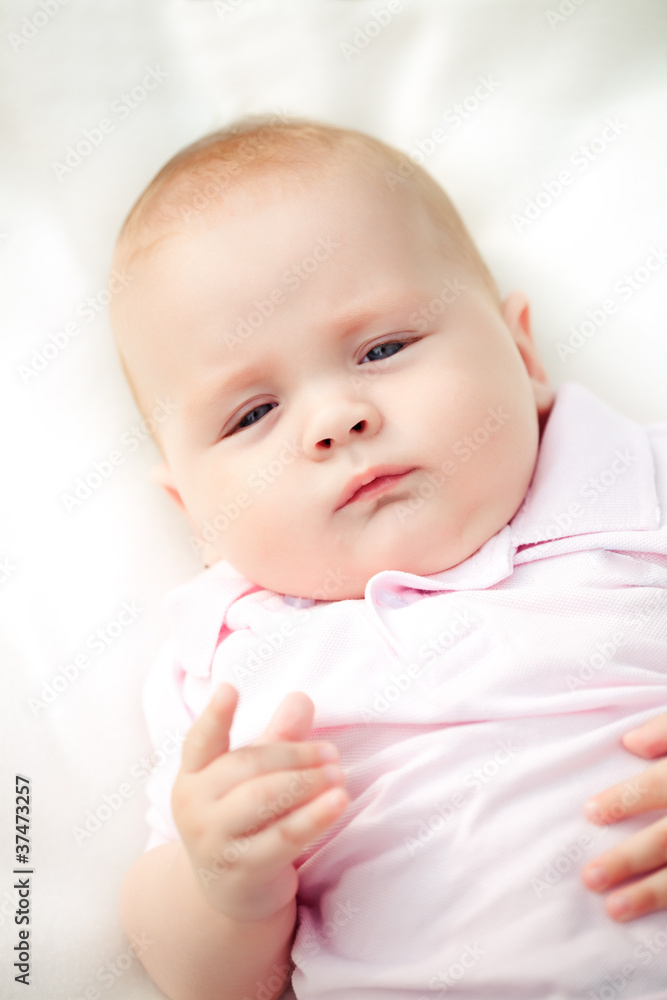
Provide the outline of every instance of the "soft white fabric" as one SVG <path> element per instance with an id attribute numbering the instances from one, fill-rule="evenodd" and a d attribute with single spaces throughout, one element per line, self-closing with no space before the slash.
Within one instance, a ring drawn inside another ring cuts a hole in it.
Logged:
<path id="1" fill-rule="evenodd" d="M 141 189 L 176 149 L 245 112 L 306 114 L 369 131 L 409 152 L 424 146 L 436 127 L 446 134 L 425 163 L 455 199 L 505 293 L 520 286 L 531 296 L 536 339 L 553 383 L 577 379 L 623 413 L 641 422 L 665 418 L 667 268 L 658 269 L 627 299 L 613 286 L 640 267 L 667 232 L 664 43 L 667 7 L 661 0 L 585 0 L 552 25 L 546 16 L 561 0 L 402 0 L 402 11 L 348 61 L 343 51 L 387 0 L 243 0 L 216 8 L 213 0 L 43 0 L 57 15 L 44 17 L 39 0 L 7 0 L 0 8 L 0 60 L 2 68 L 0 225 L 3 325 L 0 374 L 2 513 L 0 589 L 2 673 L 0 779 L 0 852 L 7 861 L 0 893 L 0 954 L 7 956 L 16 942 L 9 860 L 12 856 L 13 774 L 27 771 L 34 783 L 33 846 L 35 865 L 32 997 L 71 1000 L 90 991 L 127 1000 L 160 996 L 134 959 L 127 969 L 127 953 L 115 905 L 122 875 L 145 844 L 145 789 L 151 750 L 139 703 L 145 674 L 168 630 L 161 604 L 166 591 L 196 575 L 201 566 L 188 545 L 188 527 L 146 476 L 158 453 L 147 443 L 113 349 L 103 297 L 112 247 L 120 222 Z M 528 227 L 518 233 L 511 219 L 567 168 L 577 177 Z M 124 459 L 84 503 L 68 513 L 62 498 L 114 451 Z M 115 127 L 73 171 L 58 180 L 52 168 L 106 117 Z M 599 311 L 610 297 L 619 308 L 562 362 L 555 347 Z M 26 384 L 19 371 L 73 321 L 80 332 Z M 628 124 L 583 170 L 570 160 L 600 135 L 608 117 Z M 88 645 L 96 630 L 114 627 L 125 601 L 143 609 L 100 653 Z M 124 118 L 118 105 L 157 66 L 169 76 Z M 121 786 L 131 793 L 88 839 L 74 838 L 90 813 L 103 815 Z M 466 119 L 456 119 L 455 103 L 474 108 L 475 91 L 489 75 L 500 84 Z M 55 682 L 64 689 L 37 715 L 28 700 L 41 698 Z M 5 979 L 0 996 L 23 997 L 25 988 Z M 23 31 L 33 35 L 14 49 L 8 36 Z M 62 671 L 86 653 L 88 667 Z M 632 774 L 642 770 L 641 760 L 628 757 Z"/>
<path id="2" fill-rule="evenodd" d="M 221 680 L 234 684 L 241 694 L 231 734 L 231 749 L 256 739 L 287 692 L 304 690 L 316 703 L 312 740 L 330 739 L 339 746 L 352 801 L 343 818 L 299 857 L 299 903 L 293 984 L 298 1000 L 356 1000 L 389 996 L 414 1000 L 437 988 L 448 996 L 573 1000 L 603 987 L 605 973 L 632 966 L 633 997 L 657 997 L 667 982 L 665 966 L 647 962 L 638 941 L 667 929 L 667 915 L 655 914 L 639 928 L 612 923 L 598 898 L 581 883 L 581 870 L 592 858 L 646 823 L 640 818 L 615 828 L 595 829 L 583 819 L 582 804 L 593 792 L 637 773 L 619 737 L 666 707 L 667 692 L 667 422 L 645 430 L 600 402 L 588 390 L 569 382 L 561 388 L 545 429 L 533 481 L 515 518 L 464 563 L 428 578 L 389 570 L 370 578 L 363 600 L 324 602 L 292 600 L 256 587 L 222 562 L 168 595 L 171 641 L 149 674 L 144 697 L 148 723 L 157 745 L 198 717 Z M 175 756 L 148 781 L 152 846 L 177 835 L 170 812 L 170 790 L 179 761 Z"/>

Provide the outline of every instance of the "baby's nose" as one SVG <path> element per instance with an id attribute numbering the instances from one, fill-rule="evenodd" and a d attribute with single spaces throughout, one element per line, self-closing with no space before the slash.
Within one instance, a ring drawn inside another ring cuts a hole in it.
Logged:
<path id="1" fill-rule="evenodd" d="M 338 443 L 342 443 L 345 437 L 345 433 L 344 430 L 341 434 L 337 432 L 334 440 L 330 437 L 324 438 L 317 442 L 317 447 L 330 448 L 335 439 Z M 350 434 L 363 432 L 366 426 L 366 420 L 360 420 L 355 425 L 350 428 Z"/>
<path id="2" fill-rule="evenodd" d="M 323 458 L 336 446 L 344 446 L 363 437 L 374 435 L 380 427 L 381 421 L 379 413 L 371 404 L 358 400 L 348 400 L 327 404 L 317 409 L 311 419 L 304 435 L 303 449 L 305 455 L 315 460 Z"/>

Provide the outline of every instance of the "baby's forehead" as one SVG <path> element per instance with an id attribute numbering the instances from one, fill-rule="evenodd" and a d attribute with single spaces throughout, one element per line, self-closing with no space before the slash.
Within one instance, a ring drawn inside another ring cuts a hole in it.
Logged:
<path id="1" fill-rule="evenodd" d="M 320 178 L 309 184 L 270 184 L 242 190 L 223 204 L 212 205 L 180 224 L 165 230 L 137 256 L 135 292 L 151 282 L 167 280 L 170 299 L 179 297 L 193 305 L 205 291 L 219 297 L 227 311 L 270 293 L 274 284 L 287 283 L 291 302 L 332 272 L 342 269 L 341 292 L 354 291 L 353 285 L 377 282 L 388 284 L 402 276 L 418 276 L 420 268 L 445 270 L 443 255 L 436 253 L 435 224 L 429 213 L 406 194 L 396 197 L 363 174 Z M 449 263 L 457 257 L 456 248 L 449 247 Z"/>
<path id="2" fill-rule="evenodd" d="M 364 318 L 369 328 L 398 313 L 403 301 L 404 322 L 423 299 L 427 267 L 435 267 L 415 230 L 410 235 L 400 218 L 378 238 L 377 226 L 366 226 L 362 217 L 359 232 L 345 229 L 346 219 L 332 219 L 338 193 L 333 192 L 321 219 L 299 214 L 299 196 L 279 206 L 270 201 L 252 206 L 250 226 L 247 214 L 180 227 L 140 254 L 133 264 L 133 279 L 127 299 L 127 328 L 118 338 L 127 366 L 143 384 L 165 377 L 172 383 L 189 377 L 191 369 L 205 370 L 227 360 L 234 365 L 250 344 L 280 341 L 281 352 L 290 348 L 290 324 L 308 325 L 311 341 L 325 342 L 334 326 L 350 326 Z M 360 214 L 358 201 L 354 203 L 353 220 Z M 265 335 L 259 339 L 253 335 L 259 330 Z M 381 219 L 382 211 L 368 219 Z"/>
<path id="3" fill-rule="evenodd" d="M 154 335 L 142 344 L 155 320 L 183 330 L 178 342 L 193 334 L 195 322 L 207 323 L 214 306 L 219 322 L 225 326 L 243 321 L 251 326 L 260 300 L 264 310 L 288 315 L 297 302 L 319 295 L 318 310 L 333 311 L 344 298 L 352 310 L 357 303 L 364 309 L 366 297 L 391 298 L 391 290 L 409 285 L 429 287 L 432 272 L 444 275 L 458 265 L 456 252 L 433 253 L 435 242 L 433 219 L 407 193 L 396 196 L 362 172 L 344 177 L 335 174 L 307 185 L 282 183 L 240 190 L 223 204 L 205 205 L 201 212 L 176 225 L 164 226 L 134 255 L 132 288 L 130 294 L 132 335 L 126 337 L 126 357 L 160 350 L 164 338 Z M 288 336 L 288 325 L 280 336 Z M 259 326 L 267 326 L 260 316 Z"/>
<path id="4" fill-rule="evenodd" d="M 210 227 L 240 214 L 261 213 L 280 200 L 289 202 L 295 214 L 313 210 L 313 194 L 323 202 L 330 194 L 328 211 L 344 215 L 352 191 L 357 200 L 384 200 L 386 215 L 404 213 L 408 206 L 414 210 L 417 201 L 411 188 L 407 187 L 391 196 L 378 166 L 350 157 L 338 165 L 323 159 L 321 163 L 282 164 L 257 166 L 252 175 L 241 179 L 230 174 L 227 163 L 209 164 L 206 170 L 193 170 L 184 165 L 178 173 L 148 197 L 119 239 L 118 252 L 128 260 L 144 253 L 148 256 L 168 238 L 177 235 L 198 238 Z"/>
<path id="5" fill-rule="evenodd" d="M 245 162 L 242 153 L 235 149 L 233 140 L 212 146 L 206 153 L 184 151 L 167 164 L 146 188 L 133 207 L 122 229 L 119 242 L 128 241 L 142 242 L 146 235 L 207 219 L 220 208 L 233 209 L 235 201 L 260 194 L 269 188 L 288 183 L 297 184 L 308 175 L 316 172 L 317 153 L 313 150 L 305 161 L 301 163 L 256 156 Z"/>
<path id="6" fill-rule="evenodd" d="M 224 228 L 227 242 L 221 255 L 215 246 L 216 259 L 199 253 L 205 269 L 229 262 L 229 271 L 235 268 L 246 288 L 252 288 L 255 272 L 262 273 L 263 245 L 255 241 L 256 257 L 244 245 L 243 226 L 249 218 L 259 231 L 266 224 L 267 244 L 277 227 L 287 246 L 292 233 L 309 233 L 302 223 L 313 220 L 312 232 L 325 242 L 337 227 L 362 242 L 368 232 L 373 238 L 365 243 L 381 257 L 403 240 L 413 248 L 438 245 L 449 259 L 465 259 L 477 270 L 476 252 L 456 212 L 442 189 L 431 180 L 432 189 L 415 183 L 389 184 L 385 175 L 389 163 L 382 154 L 362 152 L 354 144 L 348 148 L 311 149 L 275 158 L 258 156 L 246 163 L 212 154 L 202 160 L 186 155 L 156 177 L 136 204 L 124 226 L 116 248 L 114 266 L 127 269 L 132 277 L 129 295 L 112 306 L 112 323 L 125 368 L 133 388 L 150 374 L 149 356 L 160 350 L 160 336 L 155 330 L 144 344 L 152 319 L 146 289 L 158 284 L 179 311 L 197 291 L 197 268 L 188 270 L 186 258 L 193 260 L 217 227 Z M 326 248 L 304 247 L 304 256 L 326 254 Z M 329 268 L 337 268 L 336 254 L 329 256 Z"/>

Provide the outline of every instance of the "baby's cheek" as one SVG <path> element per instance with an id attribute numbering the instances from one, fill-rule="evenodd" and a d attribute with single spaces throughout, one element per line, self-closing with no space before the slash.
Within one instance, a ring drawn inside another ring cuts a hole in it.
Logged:
<path id="1" fill-rule="evenodd" d="M 522 501 L 530 483 L 537 459 L 539 443 L 539 431 L 537 420 L 529 416 L 521 420 L 516 420 L 513 426 L 508 426 L 508 433 L 504 449 L 504 455 L 499 473 L 502 478 L 504 491 L 508 499 L 518 504 Z"/>
<path id="2" fill-rule="evenodd" d="M 462 508 L 466 523 L 475 511 L 481 524 L 486 525 L 491 535 L 508 523 L 525 495 L 533 470 L 538 440 L 529 423 L 516 418 L 515 413 L 497 406 L 492 417 L 480 425 L 478 430 L 464 439 L 464 444 L 457 449 L 457 470 L 450 483 L 458 506 Z"/>

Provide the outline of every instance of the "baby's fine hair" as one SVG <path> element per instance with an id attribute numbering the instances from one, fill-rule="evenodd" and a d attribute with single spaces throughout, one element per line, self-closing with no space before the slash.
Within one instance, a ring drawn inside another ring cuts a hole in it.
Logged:
<path id="1" fill-rule="evenodd" d="M 194 142 L 173 156 L 151 181 L 131 209 L 121 229 L 111 268 L 131 269 L 133 260 L 150 253 L 165 239 L 190 227 L 216 218 L 239 192 L 252 194 L 265 182 L 303 185 L 326 178 L 330 182 L 339 178 L 343 186 L 351 167 L 365 170 L 368 176 L 391 191 L 412 195 L 426 210 L 433 222 L 434 239 L 445 255 L 458 261 L 478 275 L 496 304 L 501 303 L 497 286 L 459 215 L 443 188 L 420 166 L 403 153 L 367 134 L 306 119 L 293 119 L 278 115 L 248 115 Z M 145 415 L 145 401 L 133 375 L 115 324 L 116 303 L 112 300 L 110 312 L 121 365 L 138 408 Z M 159 436 L 153 438 L 160 449 Z"/>
<path id="2" fill-rule="evenodd" d="M 179 152 L 160 170 L 134 204 L 123 225 L 117 242 L 115 264 L 129 264 L 136 255 L 148 252 L 163 239 L 191 223 L 211 217 L 238 191 L 251 190 L 266 179 L 303 182 L 342 174 L 352 164 L 364 169 L 389 189 L 395 191 L 407 185 L 415 192 L 434 220 L 444 250 L 474 269 L 498 301 L 497 286 L 458 213 L 443 189 L 425 170 L 406 155 L 377 139 L 361 132 L 306 119 L 294 119 L 275 114 L 246 116 L 196 141 Z"/>

